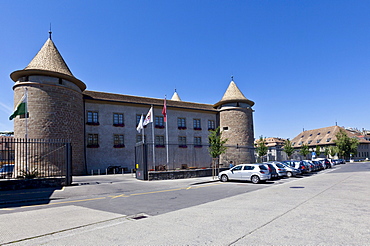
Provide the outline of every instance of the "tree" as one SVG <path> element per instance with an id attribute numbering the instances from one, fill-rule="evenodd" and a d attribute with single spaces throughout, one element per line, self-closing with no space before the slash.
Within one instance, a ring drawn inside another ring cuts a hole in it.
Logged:
<path id="1" fill-rule="evenodd" d="M 288 139 L 287 139 L 284 144 L 283 149 L 283 150 L 287 155 L 289 159 L 290 159 L 293 153 L 294 153 L 294 149 L 290 140 Z"/>
<path id="2" fill-rule="evenodd" d="M 339 151 L 339 150 L 337 146 L 329 146 L 328 150 L 328 154 L 332 157 L 333 157 L 340 152 Z"/>
<path id="3" fill-rule="evenodd" d="M 321 153 L 321 147 L 318 145 L 317 144 L 315 151 L 317 157 L 319 157 Z"/>
<path id="4" fill-rule="evenodd" d="M 345 130 L 341 129 L 340 130 L 336 135 L 337 140 L 334 140 L 335 143 L 338 148 L 338 154 L 342 157 L 347 159 L 350 158 L 351 154 L 355 155 L 357 152 L 357 148 L 359 144 L 359 140 L 356 138 L 350 138 L 347 134 Z"/>
<path id="5" fill-rule="evenodd" d="M 208 137 L 209 143 L 209 152 L 212 158 L 218 158 L 221 154 L 225 153 L 227 148 L 225 145 L 228 140 L 229 139 L 222 139 L 222 132 L 220 131 L 220 127 L 216 127 L 218 128 L 214 130 L 211 130 Z"/>
<path id="6" fill-rule="evenodd" d="M 260 158 L 266 155 L 267 155 L 268 151 L 268 148 L 266 144 L 266 138 L 263 138 L 262 134 L 259 139 L 258 141 L 257 139 L 255 146 L 256 144 L 256 150 L 259 157 Z"/>
<path id="7" fill-rule="evenodd" d="M 307 144 L 303 144 L 300 150 L 300 154 L 306 158 L 307 160 L 307 156 L 309 153 L 309 146 Z"/>
<path id="8" fill-rule="evenodd" d="M 324 152 L 326 157 L 328 158 L 329 154 L 330 151 L 328 147 L 325 147 Z"/>

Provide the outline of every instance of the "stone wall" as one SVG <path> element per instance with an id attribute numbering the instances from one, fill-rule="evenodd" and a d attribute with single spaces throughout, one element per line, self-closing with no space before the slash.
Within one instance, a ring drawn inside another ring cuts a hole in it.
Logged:
<path id="1" fill-rule="evenodd" d="M 74 88 L 72 84 L 63 85 L 53 83 L 56 78 L 40 76 L 30 76 L 30 82 L 17 82 L 14 88 L 14 103 L 17 104 L 24 94 L 26 87 L 28 90 L 28 106 L 29 118 L 27 119 L 28 131 L 28 138 L 33 139 L 64 139 L 71 142 L 72 146 L 72 171 L 74 175 L 86 173 L 84 159 L 84 116 L 82 95 L 78 88 Z M 14 126 L 15 138 L 24 138 L 26 131 L 26 119 L 18 116 L 14 119 Z M 50 78 L 50 83 L 46 83 L 48 78 Z"/>

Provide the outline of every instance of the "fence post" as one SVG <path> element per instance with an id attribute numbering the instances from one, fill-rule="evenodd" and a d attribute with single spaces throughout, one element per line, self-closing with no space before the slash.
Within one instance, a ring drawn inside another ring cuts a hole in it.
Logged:
<path id="1" fill-rule="evenodd" d="M 72 148 L 71 143 L 66 143 L 66 184 L 67 186 L 72 184 L 72 157 L 71 152 Z"/>

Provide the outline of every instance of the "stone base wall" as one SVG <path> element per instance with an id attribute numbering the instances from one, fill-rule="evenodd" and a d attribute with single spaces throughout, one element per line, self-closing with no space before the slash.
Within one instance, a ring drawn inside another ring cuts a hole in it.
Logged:
<path id="1" fill-rule="evenodd" d="M 187 170 L 170 171 L 158 172 L 149 172 L 149 180 L 159 180 L 178 179 L 192 178 L 203 177 L 211 177 L 212 175 L 212 169 L 207 169 Z M 219 171 L 227 170 L 229 168 L 220 168 Z"/>
<path id="2" fill-rule="evenodd" d="M 40 179 L 20 180 L 8 180 L 0 181 L 0 190 L 4 191 L 7 190 L 14 190 L 38 188 L 51 188 L 49 187 L 57 188 L 61 188 L 64 184 L 65 186 L 65 178 L 50 178 L 48 179 Z"/>

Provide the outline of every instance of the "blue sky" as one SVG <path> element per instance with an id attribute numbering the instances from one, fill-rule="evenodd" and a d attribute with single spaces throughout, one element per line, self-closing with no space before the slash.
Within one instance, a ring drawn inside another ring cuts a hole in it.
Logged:
<path id="1" fill-rule="evenodd" d="M 26 67 L 48 38 L 49 23 L 52 23 L 53 40 L 74 75 L 86 83 L 88 90 L 92 90 L 158 98 L 171 97 L 176 88 L 183 101 L 213 104 L 221 99 L 233 75 L 236 83 L 247 98 L 255 102 L 254 113 L 255 136 L 293 138 L 304 129 L 313 129 L 335 125 L 336 120 L 340 126 L 370 129 L 369 99 L 370 83 L 370 1 L 312 0 L 308 1 L 250 1 L 192 0 L 78 1 L 23 1 L 1 0 L 0 5 L 0 20 L 2 24 L 0 39 L 0 131 L 13 130 L 13 122 L 7 120 L 13 109 L 13 82 L 9 76 L 10 72 Z"/>

